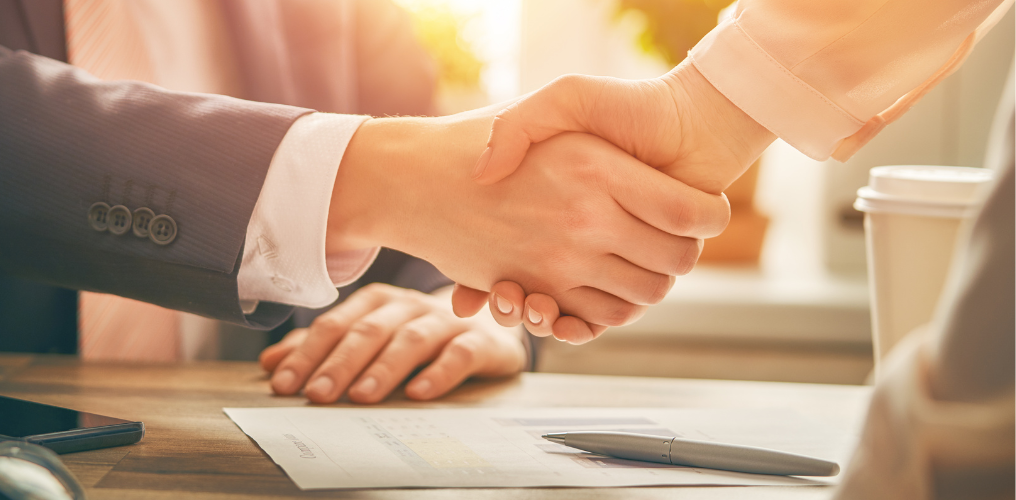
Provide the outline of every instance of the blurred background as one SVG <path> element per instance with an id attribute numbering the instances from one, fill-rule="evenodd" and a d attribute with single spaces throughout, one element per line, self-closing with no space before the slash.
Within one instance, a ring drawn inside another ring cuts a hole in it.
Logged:
<path id="1" fill-rule="evenodd" d="M 1014 21 L 1012 12 L 982 41 L 965 65 L 847 163 L 812 161 L 778 140 L 729 192 L 734 216 L 726 233 L 707 242 L 701 263 L 689 276 L 681 277 L 665 301 L 632 326 L 613 329 L 596 341 L 579 347 L 541 339 L 537 370 L 547 372 L 716 378 L 854 384 L 864 383 L 872 368 L 871 334 L 861 214 L 851 208 L 858 188 L 866 184 L 870 167 L 892 164 L 982 165 L 996 106 L 1006 84 L 1012 96 Z M 362 74 L 372 74 L 368 63 L 386 53 L 387 37 L 412 36 L 429 57 L 433 92 L 429 103 L 397 108 L 384 101 L 357 111 L 377 114 L 450 114 L 510 99 L 539 88 L 562 74 L 579 73 L 633 79 L 659 77 L 682 60 L 686 52 L 715 25 L 719 12 L 730 4 L 728 0 L 393 0 L 402 11 L 398 30 L 380 30 L 368 15 L 356 21 L 363 42 L 356 52 Z M 195 316 L 183 338 L 184 359 L 254 359 L 262 347 L 279 338 L 279 333 L 241 331 L 228 325 L 207 324 Z M 394 99 L 393 89 L 372 88 L 382 79 L 359 78 L 361 102 L 374 93 Z M 377 0 L 356 2 L 365 13 Z"/>

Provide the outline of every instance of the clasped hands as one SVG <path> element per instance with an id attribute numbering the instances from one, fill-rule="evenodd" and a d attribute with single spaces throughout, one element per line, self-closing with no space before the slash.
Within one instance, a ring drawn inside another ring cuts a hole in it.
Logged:
<path id="1" fill-rule="evenodd" d="M 365 121 L 350 142 L 338 171 L 329 212 L 326 254 L 384 245 L 427 260 L 456 282 L 452 303 L 456 316 L 472 316 L 487 303 L 494 319 L 507 328 L 524 322 L 531 333 L 577 343 L 589 341 L 609 327 L 631 323 L 666 295 L 677 277 L 692 270 L 705 239 L 721 233 L 729 219 L 729 205 L 722 193 L 775 138 L 714 89 L 691 64 L 685 63 L 659 79 L 633 81 L 577 76 L 564 77 L 515 102 L 440 118 L 390 118 Z M 331 402 L 347 392 L 354 401 L 373 402 L 382 399 L 418 365 L 431 364 L 406 387 L 408 396 L 425 400 L 440 395 L 471 374 L 509 374 L 521 368 L 517 346 L 504 350 L 505 331 L 442 314 L 438 303 L 389 294 L 383 300 L 376 289 L 352 298 L 312 325 L 262 353 L 262 365 L 273 373 L 273 389 L 287 395 L 302 389 L 314 402 Z M 429 330 L 405 327 L 420 317 L 431 317 Z M 468 332 L 471 342 L 455 340 Z M 401 302 L 401 310 L 384 305 Z M 510 355 L 491 355 L 500 348 Z"/>
<path id="2" fill-rule="evenodd" d="M 719 233 L 711 223 L 722 218 L 724 227 L 729 217 L 729 206 L 721 206 L 699 196 L 687 195 L 687 187 L 698 189 L 701 194 L 718 195 L 740 176 L 776 137 L 719 93 L 688 60 L 659 79 L 637 81 L 575 75 L 564 76 L 503 109 L 495 118 L 487 146 L 474 167 L 473 178 L 482 185 L 496 184 L 512 174 L 533 145 L 571 131 L 591 133 L 603 138 L 645 164 L 678 181 L 684 189 L 679 203 L 659 204 L 650 210 L 672 214 L 668 224 L 658 224 L 659 218 L 632 213 L 658 229 L 677 236 L 706 239 Z M 524 322 L 528 330 L 538 336 L 554 335 L 557 339 L 579 344 L 595 338 L 609 326 L 628 323 L 607 322 L 554 295 L 540 292 L 511 279 L 494 284 L 488 293 L 459 283 L 452 297 L 456 314 L 469 317 L 487 303 L 494 318 L 501 324 L 509 327 Z M 679 275 L 691 270 L 689 265 L 674 272 L 664 274 Z M 638 313 L 628 320 L 641 315 L 645 307 L 636 307 Z M 656 252 L 666 252 L 666 248 L 651 248 Z"/>

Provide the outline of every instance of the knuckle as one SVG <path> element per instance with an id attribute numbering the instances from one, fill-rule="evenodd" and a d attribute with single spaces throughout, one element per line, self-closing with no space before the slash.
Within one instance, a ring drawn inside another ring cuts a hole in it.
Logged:
<path id="1" fill-rule="evenodd" d="M 463 336 L 459 336 L 452 340 L 447 347 L 448 353 L 456 358 L 469 367 L 475 363 L 479 355 L 479 346 L 474 342 Z"/>
<path id="2" fill-rule="evenodd" d="M 325 315 L 319 316 L 312 321 L 311 329 L 315 331 L 330 332 L 338 331 L 344 328 L 346 322 L 336 314 L 323 314 Z"/>
<path id="3" fill-rule="evenodd" d="M 687 235 L 695 230 L 700 223 L 701 215 L 700 211 L 694 203 L 680 203 L 677 208 L 673 218 L 673 224 L 676 235 Z"/>
<path id="4" fill-rule="evenodd" d="M 314 380 L 317 376 L 325 374 L 329 375 L 337 384 L 341 384 L 352 379 L 357 374 L 349 368 L 349 363 L 345 356 L 341 355 L 337 355 L 328 359 L 308 380 Z"/>
<path id="5" fill-rule="evenodd" d="M 366 285 L 360 289 L 363 293 L 373 295 L 388 295 L 392 293 L 396 288 L 384 283 L 374 282 Z"/>
<path id="6" fill-rule="evenodd" d="M 383 340 L 388 335 L 384 327 L 375 321 L 367 319 L 355 322 L 349 329 L 350 334 L 355 334 L 370 340 Z"/>
<path id="7" fill-rule="evenodd" d="M 370 365 L 369 372 L 375 379 L 382 382 L 392 380 L 396 375 L 397 370 L 387 362 L 382 360 L 379 360 Z"/>
<path id="8" fill-rule="evenodd" d="M 403 342 L 407 344 L 412 348 L 417 348 L 426 344 L 429 338 L 429 335 L 419 327 L 410 325 L 399 330 L 396 336 Z"/>
<path id="9" fill-rule="evenodd" d="M 638 306 L 634 304 L 622 301 L 616 301 L 618 302 L 605 309 L 605 326 L 623 326 L 631 322 L 638 317 L 640 310 Z"/>
<path id="10" fill-rule="evenodd" d="M 682 276 L 691 272 L 697 263 L 704 245 L 704 241 L 700 239 L 696 239 L 690 244 L 688 244 L 676 263 L 675 275 Z"/>
<path id="11" fill-rule="evenodd" d="M 548 90 L 570 93 L 577 91 L 581 86 L 583 82 L 583 78 L 579 75 L 575 74 L 567 74 L 556 78 L 548 84 Z"/>
<path id="12" fill-rule="evenodd" d="M 287 356 L 279 365 L 275 370 L 280 371 L 283 369 L 291 369 L 299 373 L 304 373 L 314 366 L 314 361 L 303 349 L 296 349 Z"/>
<path id="13" fill-rule="evenodd" d="M 653 277 L 649 282 L 649 287 L 646 300 L 648 304 L 654 305 L 662 302 L 673 285 L 675 280 L 672 276 L 664 275 L 659 275 Z"/>

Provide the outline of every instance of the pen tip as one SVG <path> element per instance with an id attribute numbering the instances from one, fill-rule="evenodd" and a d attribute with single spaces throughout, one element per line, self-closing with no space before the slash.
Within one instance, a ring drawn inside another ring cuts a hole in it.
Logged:
<path id="1" fill-rule="evenodd" d="M 543 438 L 547 440 L 563 444 L 565 441 L 566 433 L 548 433 L 550 434 L 545 434 L 541 436 Z"/>

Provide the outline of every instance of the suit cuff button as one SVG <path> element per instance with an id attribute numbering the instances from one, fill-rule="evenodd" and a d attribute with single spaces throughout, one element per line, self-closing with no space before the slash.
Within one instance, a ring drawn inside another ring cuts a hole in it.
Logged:
<path id="1" fill-rule="evenodd" d="M 102 202 L 96 202 L 89 207 L 88 216 L 89 225 L 95 230 L 100 232 L 108 230 L 108 215 L 111 207 L 106 203 Z"/>
<path id="2" fill-rule="evenodd" d="M 136 209 L 133 213 L 132 233 L 139 238 L 149 238 L 149 229 L 151 221 L 155 218 L 155 214 L 151 209 L 144 207 Z"/>
<path id="3" fill-rule="evenodd" d="M 149 224 L 149 238 L 155 243 L 159 245 L 167 245 L 173 241 L 177 235 L 178 230 L 175 220 L 167 215 L 163 214 L 153 218 Z"/>
<path id="4" fill-rule="evenodd" d="M 115 235 L 122 235 L 129 231 L 132 225 L 132 212 L 123 205 L 116 205 L 109 209 L 108 216 L 108 231 Z"/>

